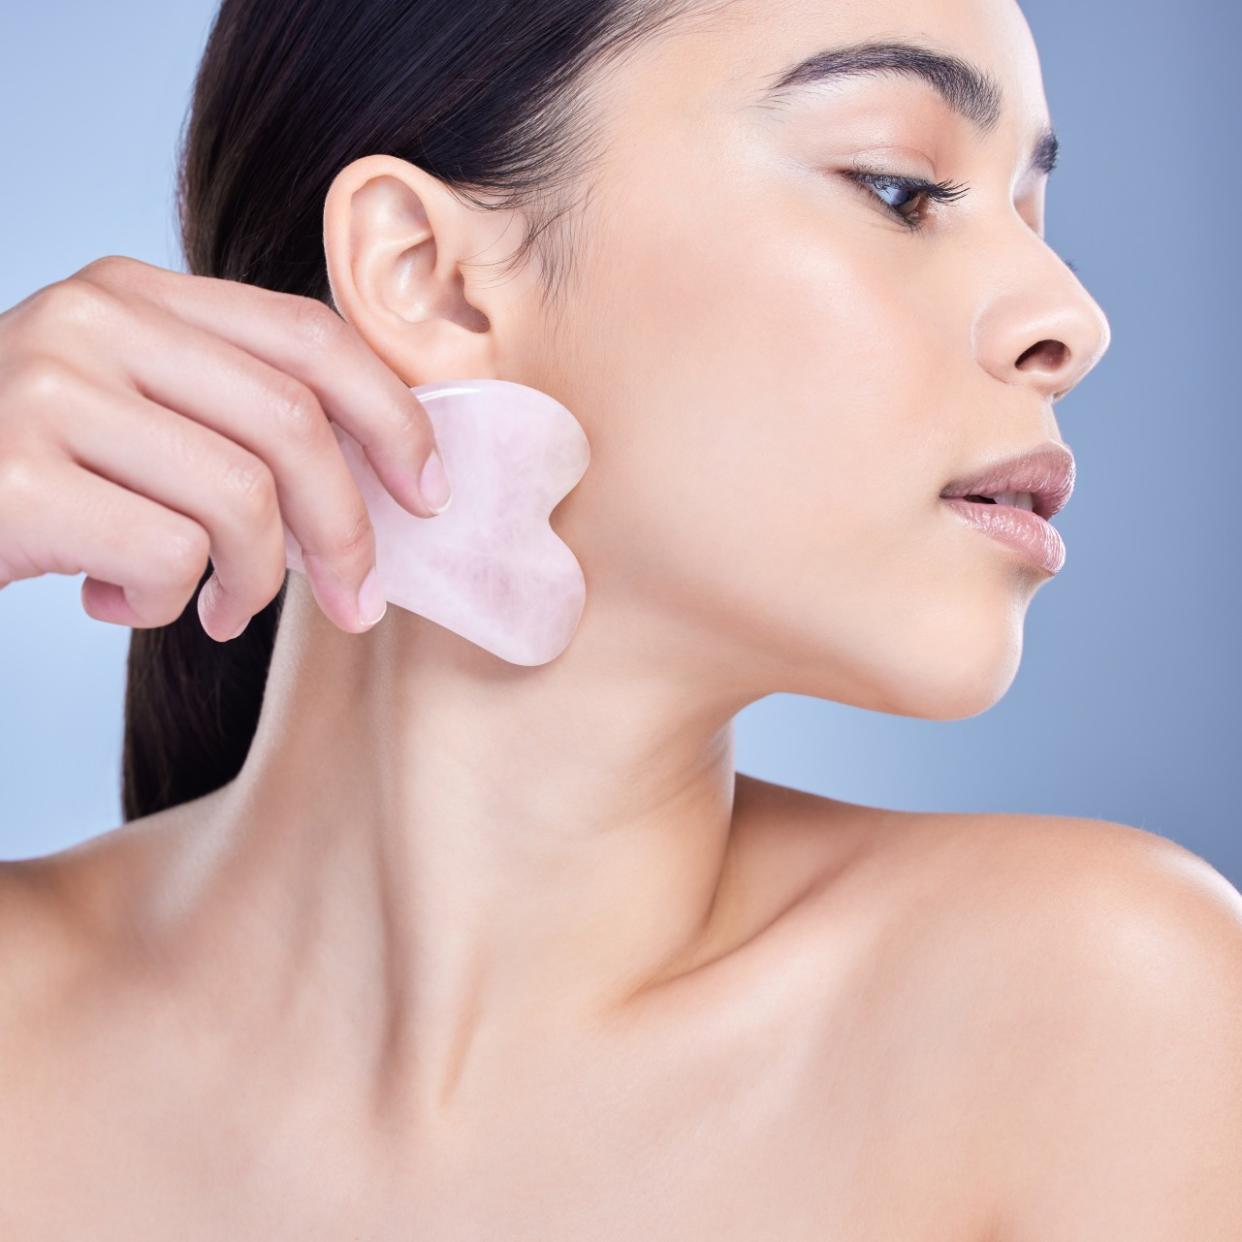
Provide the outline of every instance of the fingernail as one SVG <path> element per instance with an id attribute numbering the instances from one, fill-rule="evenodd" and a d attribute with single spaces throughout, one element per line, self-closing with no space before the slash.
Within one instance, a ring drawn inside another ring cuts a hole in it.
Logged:
<path id="1" fill-rule="evenodd" d="M 420 490 L 423 497 L 433 512 L 440 513 L 448 506 L 452 495 L 451 487 L 439 452 L 434 449 L 425 464 L 420 477 Z"/>
<path id="2" fill-rule="evenodd" d="M 387 603 L 375 568 L 372 568 L 364 580 L 359 591 L 358 608 L 361 623 L 370 627 L 382 619 L 386 612 Z"/>

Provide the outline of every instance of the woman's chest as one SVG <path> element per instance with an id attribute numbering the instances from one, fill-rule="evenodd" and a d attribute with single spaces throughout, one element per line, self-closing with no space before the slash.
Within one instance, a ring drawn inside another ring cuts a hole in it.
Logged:
<path id="1" fill-rule="evenodd" d="M 414 1137 L 402 1127 L 385 1136 L 338 1103 L 329 1083 L 308 1078 L 298 1096 L 292 1079 L 276 1092 L 272 1066 L 238 1060 L 232 1081 L 190 1089 L 172 1048 L 108 1062 L 83 1059 L 16 1103 L 21 1125 L 7 1128 L 5 1192 L 0 1202 L 0 1236 L 11 1238 L 268 1242 L 272 1239 L 449 1242 L 478 1239 L 539 1242 L 806 1239 L 962 1242 L 987 1236 L 978 1186 L 973 1186 L 961 1115 L 923 1116 L 906 1067 L 886 1060 L 894 1043 L 845 1015 L 821 1038 L 793 1014 L 781 1022 L 757 996 L 700 1026 L 665 1026 L 663 1040 L 583 1045 L 578 1054 L 524 1067 L 489 1109 L 481 1099 L 466 1119 Z"/>
<path id="2" fill-rule="evenodd" d="M 969 1187 L 970 1169 L 949 1169 L 931 1152 L 924 1164 L 902 1165 L 868 1138 L 824 1147 L 821 1137 L 794 1123 L 755 1134 L 705 1118 L 701 1129 L 686 1117 L 673 1135 L 654 1127 L 619 1144 L 591 1129 L 587 1117 L 558 1135 L 527 1132 L 517 1145 L 480 1145 L 472 1163 L 445 1180 L 411 1169 L 408 1178 L 358 1176 L 352 1165 L 342 1170 L 308 1146 L 303 1177 L 289 1177 L 284 1160 L 245 1162 L 224 1152 L 229 1135 L 212 1135 L 210 1121 L 186 1118 L 209 1151 L 194 1169 L 166 1150 L 149 1151 L 124 1139 L 92 1152 L 51 1144 L 15 1179 L 10 1169 L 0 1210 L 0 1235 L 12 1239 L 211 1242 L 270 1242 L 274 1239 L 460 1242 L 465 1239 L 543 1242 L 683 1242 L 687 1239 L 727 1240 L 961 1242 L 988 1237 L 986 1216 Z M 185 1132 L 168 1135 L 168 1147 L 185 1149 Z"/>

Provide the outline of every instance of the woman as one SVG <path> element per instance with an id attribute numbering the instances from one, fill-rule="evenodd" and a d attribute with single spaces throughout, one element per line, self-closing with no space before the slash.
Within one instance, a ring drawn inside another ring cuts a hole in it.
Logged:
<path id="1" fill-rule="evenodd" d="M 995 479 L 988 496 L 1050 513 L 1072 482 L 1054 408 L 1106 351 L 1106 317 L 1042 236 L 1054 141 L 1029 28 L 1006 0 L 688 3 L 564 0 L 533 5 L 225 0 L 202 62 L 185 143 L 181 205 L 188 274 L 110 256 L 35 294 L 0 319 L 0 581 L 84 569 L 87 613 L 131 627 L 122 826 L 70 850 L 2 870 L 3 1005 L 0 1235 L 23 1239 L 1013 1239 L 1225 1242 L 1242 1216 L 1242 906 L 1220 874 L 1169 840 L 1124 824 L 1048 816 L 915 814 L 812 796 L 733 772 L 731 719 L 749 702 L 782 690 L 921 718 L 960 719 L 987 710 L 1015 677 L 1027 605 L 1058 567 L 1057 536 L 1045 532 L 1043 559 L 979 526 L 986 500 L 945 500 L 995 463 L 1043 449 L 1040 477 Z M 326 420 L 358 429 L 386 486 L 428 522 L 442 494 L 415 486 L 434 441 L 409 387 L 462 376 L 512 379 L 554 395 L 591 439 L 591 468 L 552 516 L 588 580 L 587 609 L 569 649 L 546 666 L 516 667 L 401 609 L 372 626 L 356 604 L 374 543 Z M 281 516 L 320 560 L 285 580 Z"/>

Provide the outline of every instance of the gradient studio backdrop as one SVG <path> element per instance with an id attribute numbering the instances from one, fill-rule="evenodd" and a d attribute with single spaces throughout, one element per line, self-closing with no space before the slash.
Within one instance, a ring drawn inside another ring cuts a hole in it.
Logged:
<path id="1" fill-rule="evenodd" d="M 1059 425 L 1081 468 L 1075 499 L 1057 521 L 1069 546 L 1066 566 L 1031 602 L 1021 670 L 998 705 L 970 721 L 923 722 L 792 695 L 774 695 L 748 708 L 738 720 L 737 767 L 760 777 L 853 801 L 917 810 L 1004 810 L 1096 817 L 1132 824 L 1182 842 L 1242 888 L 1242 828 L 1239 823 L 1239 514 L 1236 464 L 1242 457 L 1237 391 L 1239 234 L 1232 216 L 1242 188 L 1236 152 L 1242 145 L 1236 55 L 1242 23 L 1232 1 L 1026 0 L 1063 155 L 1048 190 L 1048 240 L 1071 261 L 1112 322 L 1113 343 L 1107 358 L 1058 408 Z M 180 269 L 171 198 L 175 142 L 214 5 L 206 0 L 123 0 L 107 4 L 49 2 L 0 7 L 1 309 L 108 252 Z M 80 609 L 81 574 L 21 582 L 0 593 L 0 858 L 50 853 L 116 827 L 126 629 L 94 621 Z"/>

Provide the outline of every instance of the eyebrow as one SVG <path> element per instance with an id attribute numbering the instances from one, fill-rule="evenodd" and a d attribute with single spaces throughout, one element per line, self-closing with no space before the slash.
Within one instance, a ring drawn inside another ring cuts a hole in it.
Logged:
<path id="1" fill-rule="evenodd" d="M 996 127 L 1003 110 L 1003 91 L 999 83 L 981 68 L 958 56 L 913 43 L 898 41 L 859 43 L 821 51 L 779 72 L 758 98 L 758 106 L 782 106 L 788 94 L 801 87 L 847 77 L 894 74 L 917 78 L 932 87 L 953 111 L 970 121 L 979 133 L 986 135 Z M 1046 126 L 1036 137 L 1026 168 L 1048 174 L 1054 169 L 1060 144 L 1051 126 Z"/>

